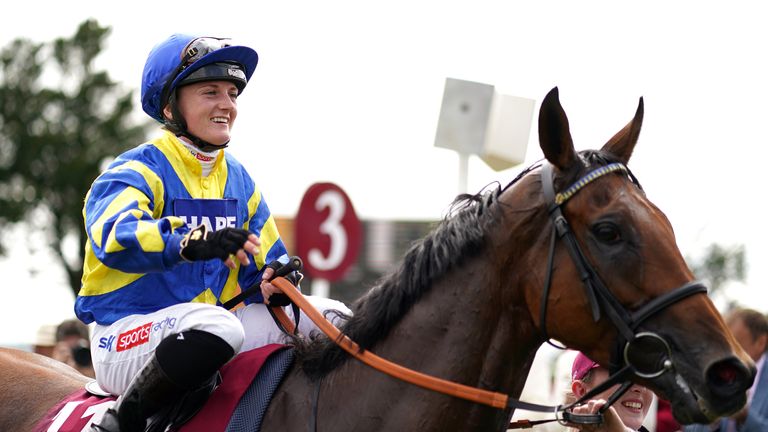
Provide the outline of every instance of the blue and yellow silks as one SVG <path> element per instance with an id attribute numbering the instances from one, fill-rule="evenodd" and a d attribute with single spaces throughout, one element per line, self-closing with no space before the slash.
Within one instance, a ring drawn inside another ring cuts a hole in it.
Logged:
<path id="1" fill-rule="evenodd" d="M 150 313 L 171 305 L 186 302 L 223 303 L 257 282 L 266 263 L 276 260 L 287 262 L 287 254 L 273 218 L 260 192 L 241 164 L 228 153 L 220 154 L 210 174 L 203 178 L 200 164 L 190 152 L 173 134 L 167 132 L 161 137 L 123 153 L 94 182 L 86 197 L 83 211 L 88 239 L 86 246 L 82 286 L 75 303 L 75 314 L 85 323 L 95 322 L 108 325 L 128 315 Z M 179 256 L 180 244 L 184 234 L 200 223 L 207 223 L 213 230 L 226 225 L 250 230 L 261 239 L 261 251 L 246 268 L 239 264 L 235 270 L 230 270 L 218 259 L 201 262 L 186 262 Z M 257 294 L 246 302 L 262 302 L 261 295 Z"/>

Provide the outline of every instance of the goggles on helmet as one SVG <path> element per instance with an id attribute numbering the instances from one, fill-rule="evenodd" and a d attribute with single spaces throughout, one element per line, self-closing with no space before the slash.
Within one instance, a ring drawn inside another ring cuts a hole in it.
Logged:
<path id="1" fill-rule="evenodd" d="M 225 47 L 232 46 L 232 40 L 227 38 L 203 37 L 199 37 L 190 41 L 181 53 L 181 61 L 178 69 L 175 74 L 177 75 L 187 67 L 204 56 L 212 52 Z"/>

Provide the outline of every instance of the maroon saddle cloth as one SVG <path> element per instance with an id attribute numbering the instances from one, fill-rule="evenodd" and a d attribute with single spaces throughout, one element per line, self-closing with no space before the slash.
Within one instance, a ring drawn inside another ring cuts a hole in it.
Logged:
<path id="1" fill-rule="evenodd" d="M 262 368 L 270 357 L 289 347 L 279 344 L 272 344 L 245 352 L 238 355 L 221 369 L 222 382 L 211 395 L 201 410 L 188 422 L 178 428 L 178 432 L 199 432 L 234 431 L 238 430 L 237 423 L 233 426 L 229 420 L 243 417 L 235 412 L 243 397 L 251 386 Z M 106 410 L 115 404 L 116 396 L 98 396 L 81 389 L 67 397 L 51 409 L 35 428 L 33 432 L 79 432 L 89 429 L 92 423 L 98 421 Z M 275 379 L 279 382 L 283 374 L 272 374 L 266 379 Z M 248 423 L 261 422 L 260 418 L 254 420 L 249 413 Z M 269 387 L 276 388 L 276 382 Z M 264 411 L 267 406 L 262 403 Z M 280 369 L 285 372 L 286 367 Z"/>

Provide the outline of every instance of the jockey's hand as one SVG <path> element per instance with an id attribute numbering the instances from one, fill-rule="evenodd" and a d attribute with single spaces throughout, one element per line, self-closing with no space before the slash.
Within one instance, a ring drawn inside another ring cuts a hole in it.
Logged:
<path id="1" fill-rule="evenodd" d="M 262 276 L 262 280 L 260 286 L 265 305 L 266 304 L 269 304 L 269 297 L 273 294 L 282 293 L 282 290 L 270 282 L 274 275 L 276 270 L 273 266 L 268 266 L 264 271 Z"/>
<path id="2" fill-rule="evenodd" d="M 615 409 L 611 405 L 603 414 L 604 423 L 598 424 L 582 424 L 568 423 L 568 426 L 572 427 L 580 431 L 587 432 L 627 432 L 631 430 L 625 426 Z M 596 414 L 607 402 L 603 399 L 596 399 L 574 408 L 571 411 L 575 414 Z"/>
<path id="3" fill-rule="evenodd" d="M 214 232 L 210 232 L 205 225 L 201 224 L 188 233 L 181 242 L 180 254 L 185 260 L 190 261 L 208 260 L 218 258 L 224 261 L 225 265 L 231 269 L 237 268 L 232 255 L 243 265 L 249 265 L 250 261 L 246 253 L 257 255 L 259 251 L 260 241 L 256 235 L 246 230 L 234 228 L 224 228 Z"/>
<path id="4" fill-rule="evenodd" d="M 296 257 L 292 257 L 289 265 L 285 265 L 277 261 L 268 264 L 262 275 L 262 281 L 260 286 L 265 303 L 275 306 L 288 306 L 291 302 L 290 298 L 286 295 L 284 295 L 282 290 L 270 282 L 275 277 L 281 276 L 298 288 L 300 283 L 303 278 L 303 274 L 297 270 L 301 268 L 301 261 Z M 273 294 L 281 294 L 277 296 L 272 297 Z M 273 300 L 270 302 L 270 296 Z"/>

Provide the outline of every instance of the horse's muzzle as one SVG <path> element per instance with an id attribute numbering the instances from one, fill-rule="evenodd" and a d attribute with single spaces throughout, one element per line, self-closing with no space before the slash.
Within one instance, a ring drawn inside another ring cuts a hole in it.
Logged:
<path id="1" fill-rule="evenodd" d="M 756 368 L 752 365 L 746 365 L 740 360 L 734 356 L 710 364 L 705 373 L 706 383 L 713 398 L 725 401 L 726 400 L 735 398 L 745 392 L 752 386 L 756 373 Z"/>

